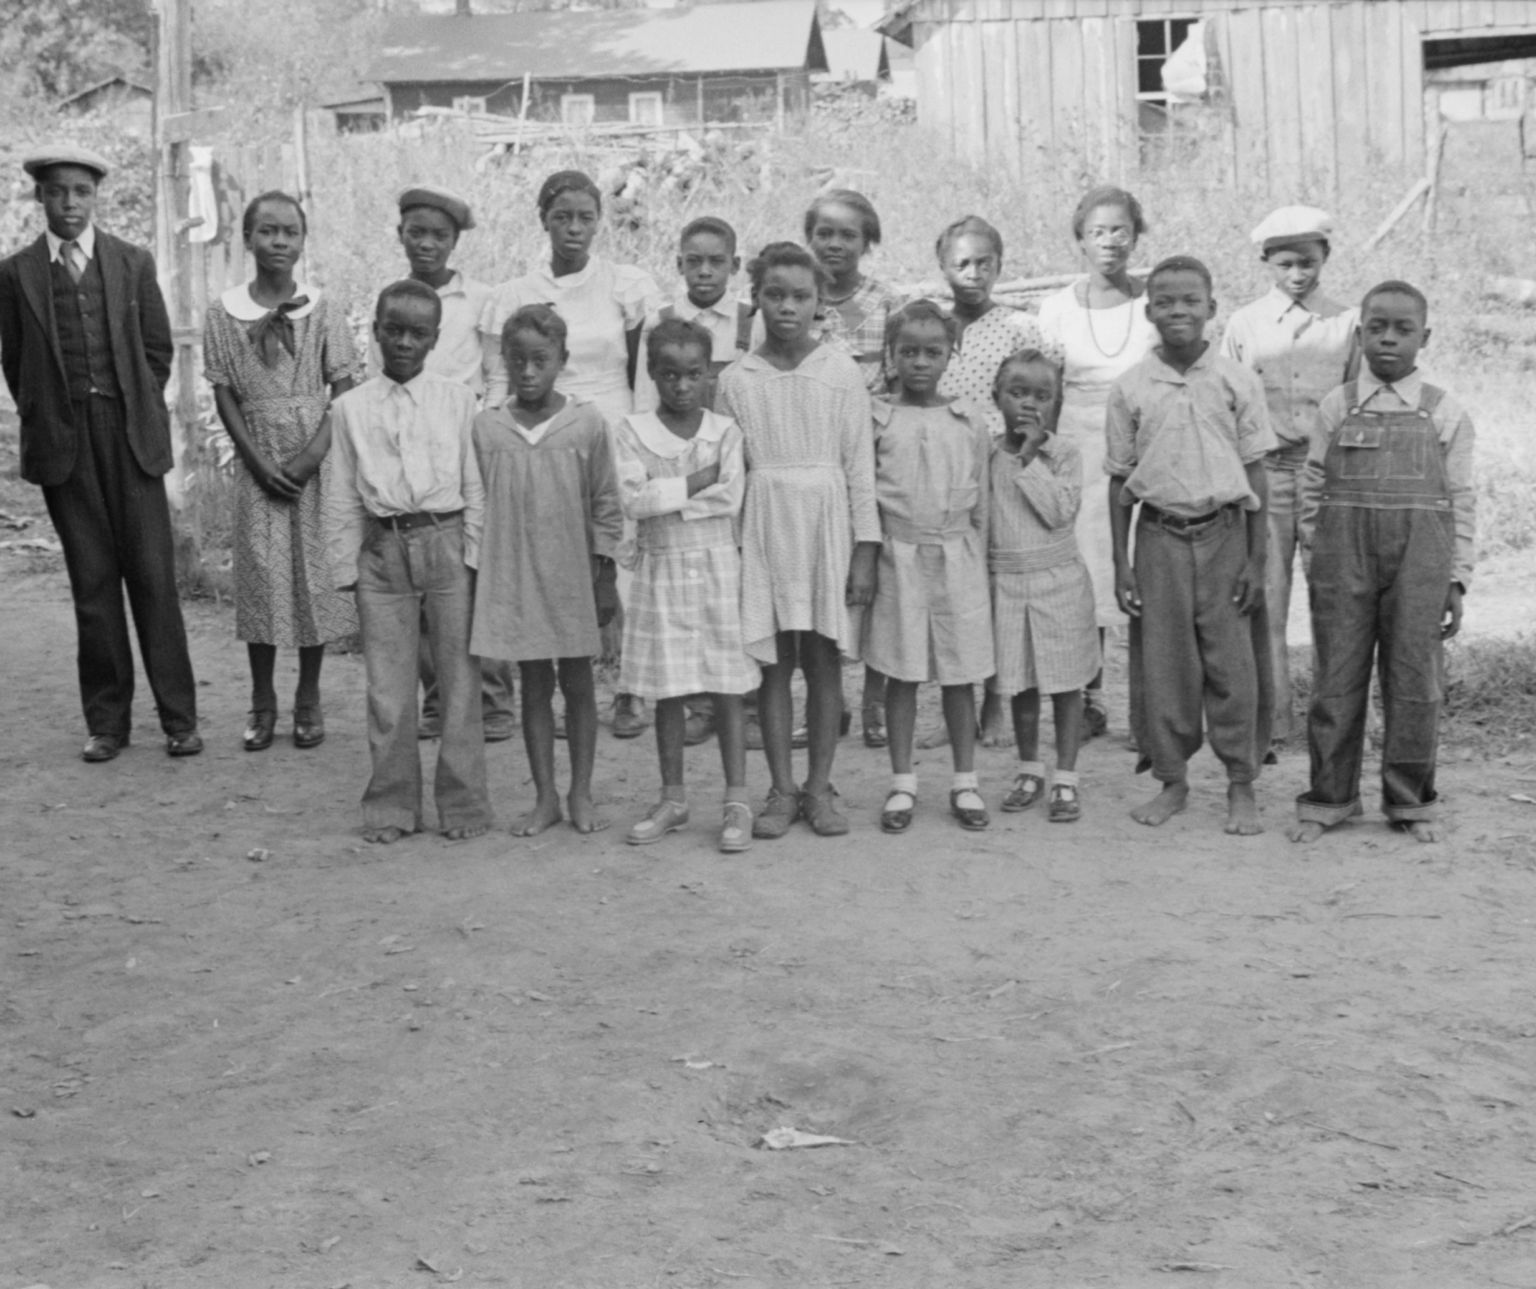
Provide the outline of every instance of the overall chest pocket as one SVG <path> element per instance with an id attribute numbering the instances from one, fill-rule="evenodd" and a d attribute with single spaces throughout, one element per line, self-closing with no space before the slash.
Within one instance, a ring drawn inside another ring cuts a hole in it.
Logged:
<path id="1" fill-rule="evenodd" d="M 1364 420 L 1354 420 L 1340 429 L 1336 442 L 1336 450 L 1339 475 L 1344 478 L 1361 479 L 1386 477 L 1384 473 L 1386 430 L 1382 424 Z"/>

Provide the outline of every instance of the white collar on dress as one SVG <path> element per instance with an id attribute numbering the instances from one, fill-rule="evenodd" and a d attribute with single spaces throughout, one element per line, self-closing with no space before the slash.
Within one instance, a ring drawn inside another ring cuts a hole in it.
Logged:
<path id="1" fill-rule="evenodd" d="M 271 310 L 255 301 L 250 292 L 251 283 L 248 282 L 228 289 L 220 295 L 220 302 L 231 317 L 244 322 L 257 322 Z M 292 319 L 302 318 L 311 313 L 321 297 L 320 289 L 304 282 L 296 282 L 294 298 L 307 295 L 309 301 L 300 308 L 292 310 L 288 315 Z"/>
<path id="2" fill-rule="evenodd" d="M 593 275 L 603 261 L 598 255 L 589 253 L 587 264 L 577 272 L 556 277 L 553 271 L 552 257 L 547 257 L 538 261 L 537 276 L 558 290 L 570 290 L 584 285 Z"/>
<path id="3" fill-rule="evenodd" d="M 705 408 L 700 425 L 694 439 L 683 439 L 671 432 L 654 412 L 631 413 L 627 417 L 628 422 L 645 448 L 655 455 L 667 459 L 674 459 L 683 455 L 694 442 L 716 443 L 723 437 L 726 429 L 731 423 L 730 419 Z"/>

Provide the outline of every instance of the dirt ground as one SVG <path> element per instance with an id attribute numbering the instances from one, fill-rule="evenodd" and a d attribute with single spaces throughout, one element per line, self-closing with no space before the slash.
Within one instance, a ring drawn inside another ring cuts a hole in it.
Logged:
<path id="1" fill-rule="evenodd" d="M 361 659 L 329 659 L 325 747 L 240 751 L 247 678 L 227 607 L 189 606 L 208 752 L 188 762 L 167 759 L 142 696 L 135 744 L 115 764 L 83 765 L 68 591 L 55 556 L 1 551 L 4 826 L 0 839 L 0 1289 L 491 1286 L 538 1289 L 1111 1286 L 1536 1286 L 1536 803 L 1536 748 L 1491 760 L 1448 748 L 1443 782 L 1452 840 L 1423 848 L 1370 817 L 1305 850 L 1280 836 L 1306 765 L 1294 751 L 1261 783 L 1268 833 L 1251 841 L 1224 836 L 1216 763 L 1201 756 L 1192 810 L 1156 832 L 1125 817 L 1149 788 L 1116 738 L 1092 743 L 1083 761 L 1087 816 L 1072 828 L 998 813 L 988 834 L 962 834 L 944 814 L 944 753 L 925 754 L 923 811 L 909 836 L 886 839 L 873 824 L 887 774 L 881 754 L 845 742 L 836 776 L 857 823 L 851 838 L 824 842 L 803 831 L 730 860 L 713 851 L 717 764 L 698 748 L 694 829 L 646 851 L 624 847 L 621 833 L 362 845 L 356 805 L 367 772 Z M 647 805 L 655 785 L 650 739 L 626 744 L 600 741 L 598 791 L 617 825 Z M 504 823 L 531 800 L 516 741 L 490 749 L 491 779 Z M 848 1139 L 847 1145 L 770 1152 L 753 1144 L 779 1126 Z M 991 751 L 980 765 L 991 801 L 1002 794 L 1010 758 Z"/>

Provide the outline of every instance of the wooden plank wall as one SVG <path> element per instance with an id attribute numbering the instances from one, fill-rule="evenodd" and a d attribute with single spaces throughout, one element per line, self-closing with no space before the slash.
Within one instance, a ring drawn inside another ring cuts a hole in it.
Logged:
<path id="1" fill-rule="evenodd" d="M 1213 41 L 1226 80 L 1233 172 L 1239 181 L 1266 187 L 1277 199 L 1324 198 L 1352 173 L 1375 163 L 1417 174 L 1425 162 L 1422 31 L 1464 35 L 1536 24 L 1536 0 L 1249 0 L 1221 0 L 1198 9 L 1214 25 Z M 1138 166 L 1135 91 L 1135 18 L 1193 12 L 1188 0 L 923 0 L 913 17 L 945 7 L 957 16 L 949 21 L 917 21 L 914 30 L 919 78 L 919 119 L 972 158 L 994 158 L 1016 176 L 1029 176 L 1064 152 L 1107 179 L 1129 180 Z"/>

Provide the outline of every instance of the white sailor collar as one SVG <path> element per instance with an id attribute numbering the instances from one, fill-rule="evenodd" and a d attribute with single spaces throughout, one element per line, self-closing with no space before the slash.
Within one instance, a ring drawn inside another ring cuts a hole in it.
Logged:
<path id="1" fill-rule="evenodd" d="M 699 428 L 693 439 L 684 439 L 672 433 L 654 412 L 629 413 L 626 420 L 646 450 L 663 459 L 675 459 L 684 455 L 694 442 L 717 443 L 722 439 L 732 419 L 704 408 Z"/>
<path id="2" fill-rule="evenodd" d="M 243 322 L 257 322 L 272 310 L 255 301 L 249 289 L 252 283 L 248 282 L 228 289 L 220 295 L 220 302 L 231 317 Z M 296 282 L 294 298 L 307 297 L 307 303 L 289 312 L 287 317 L 294 319 L 306 317 L 311 313 L 321 298 L 321 290 L 305 282 Z"/>

